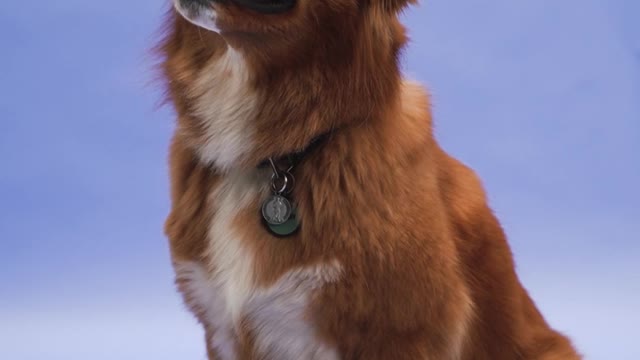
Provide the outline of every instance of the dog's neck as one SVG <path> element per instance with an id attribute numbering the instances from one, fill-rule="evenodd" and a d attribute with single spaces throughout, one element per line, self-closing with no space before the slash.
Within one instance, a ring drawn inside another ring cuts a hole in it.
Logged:
<path id="1" fill-rule="evenodd" d="M 404 29 L 396 19 L 377 21 L 373 15 L 351 26 L 348 33 L 329 33 L 324 38 L 327 43 L 316 43 L 292 53 L 268 50 L 264 39 L 255 43 L 245 42 L 239 47 L 215 34 L 206 34 L 180 18 L 175 19 L 178 25 L 165 44 L 179 43 L 183 46 L 165 46 L 164 51 L 167 57 L 165 68 L 172 98 L 180 115 L 179 130 L 199 151 L 204 160 L 219 168 L 254 167 L 267 157 L 278 157 L 304 149 L 314 138 L 335 128 L 368 125 L 384 118 L 397 99 L 401 80 L 398 58 L 405 42 Z M 237 106 L 233 114 L 242 116 L 242 119 L 222 119 L 226 114 L 219 109 Z M 205 109 L 199 102 L 218 109 Z M 201 69 L 196 73 L 185 71 L 192 68 Z M 208 100 L 207 96 L 221 101 L 217 103 Z M 231 150 L 236 153 L 224 154 Z"/>

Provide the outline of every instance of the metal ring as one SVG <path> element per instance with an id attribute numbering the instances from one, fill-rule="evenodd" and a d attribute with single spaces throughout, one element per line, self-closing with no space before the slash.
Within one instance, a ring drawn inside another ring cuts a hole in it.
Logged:
<path id="1" fill-rule="evenodd" d="M 293 190 L 295 186 L 295 177 L 288 171 L 284 173 L 286 178 L 288 178 L 287 189 L 286 188 L 284 194 L 290 194 Z"/>
<path id="2" fill-rule="evenodd" d="M 289 181 L 288 177 L 285 172 L 283 175 L 284 180 L 280 189 L 278 189 L 278 185 L 276 184 L 276 180 L 280 179 L 278 173 L 273 173 L 275 174 L 272 174 L 271 182 L 271 186 L 273 191 L 278 194 L 282 194 L 283 193 L 287 190 L 287 186 Z"/>
<path id="3" fill-rule="evenodd" d="M 292 191 L 295 184 L 295 179 L 291 173 L 287 172 L 281 172 L 282 177 L 280 177 L 275 174 L 272 175 L 271 182 L 271 186 L 273 191 L 277 194 L 288 194 Z M 277 180 L 283 178 L 282 186 L 278 187 Z"/>
<path id="4" fill-rule="evenodd" d="M 272 180 L 274 176 L 276 179 L 279 178 L 279 170 L 275 164 L 273 158 L 268 158 L 268 160 L 272 168 L 273 173 L 272 178 Z"/>

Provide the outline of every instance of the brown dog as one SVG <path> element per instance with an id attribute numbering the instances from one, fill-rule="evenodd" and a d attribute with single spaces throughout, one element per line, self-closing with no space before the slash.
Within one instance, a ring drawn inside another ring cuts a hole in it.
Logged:
<path id="1" fill-rule="evenodd" d="M 504 233 L 488 206 L 482 187 L 474 172 L 446 154 L 433 139 L 428 98 L 423 88 L 401 78 L 397 60 L 407 38 L 396 14 L 412 0 L 176 0 L 169 22 L 169 33 L 162 45 L 163 68 L 172 101 L 179 115 L 171 150 L 172 210 L 166 224 L 179 290 L 205 329 L 209 359 L 488 359 L 579 359 L 568 340 L 548 326 L 517 278 Z"/>

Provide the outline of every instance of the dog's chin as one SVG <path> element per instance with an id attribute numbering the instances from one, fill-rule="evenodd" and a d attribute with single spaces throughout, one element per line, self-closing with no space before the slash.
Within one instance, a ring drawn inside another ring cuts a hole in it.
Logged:
<path id="1" fill-rule="evenodd" d="M 174 7 L 179 14 L 191 23 L 197 26 L 213 32 L 220 33 L 220 30 L 216 23 L 216 12 L 213 8 L 197 5 L 185 6 L 181 0 L 174 0 Z"/>

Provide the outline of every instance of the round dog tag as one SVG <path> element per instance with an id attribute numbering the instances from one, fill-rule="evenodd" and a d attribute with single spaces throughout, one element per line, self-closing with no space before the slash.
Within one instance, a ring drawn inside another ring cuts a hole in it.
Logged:
<path id="1" fill-rule="evenodd" d="M 272 195 L 263 203 L 262 210 L 262 214 L 265 221 L 270 225 L 281 225 L 285 223 L 290 219 L 292 211 L 292 207 L 290 202 L 284 197 L 280 195 Z"/>
<path id="2" fill-rule="evenodd" d="M 289 236 L 293 234 L 298 230 L 300 226 L 300 222 L 297 216 L 296 210 L 293 209 L 290 217 L 285 223 L 278 225 L 267 224 L 268 229 L 272 234 L 280 237 L 284 237 Z"/>

